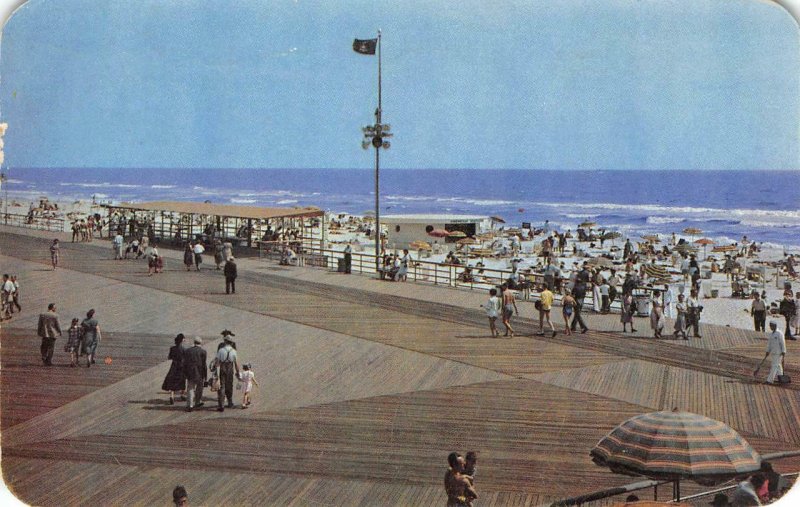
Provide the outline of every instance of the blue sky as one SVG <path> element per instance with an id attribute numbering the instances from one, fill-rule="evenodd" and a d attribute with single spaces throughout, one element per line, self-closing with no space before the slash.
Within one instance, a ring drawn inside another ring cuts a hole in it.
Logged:
<path id="1" fill-rule="evenodd" d="M 371 122 L 376 102 L 376 58 L 353 53 L 351 39 L 372 37 L 379 26 L 383 31 L 383 116 L 396 133 L 391 150 L 383 152 L 383 167 L 400 168 L 663 169 L 797 169 L 800 165 L 800 52 L 797 23 L 778 4 L 756 0 L 678 1 L 662 0 L 386 2 L 151 0 L 30 0 L 5 25 L 0 48 L 0 117 L 10 125 L 6 140 L 7 163 L 14 167 L 206 167 L 343 168 L 371 167 L 373 154 L 360 149 L 360 127 Z"/>

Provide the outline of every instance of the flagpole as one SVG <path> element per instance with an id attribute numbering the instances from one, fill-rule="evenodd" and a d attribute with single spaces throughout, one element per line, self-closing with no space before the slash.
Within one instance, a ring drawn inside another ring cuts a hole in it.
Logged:
<path id="1" fill-rule="evenodd" d="M 380 146 L 375 145 L 375 219 L 375 224 L 376 228 L 375 233 L 375 245 L 376 273 L 378 273 L 381 264 L 380 260 L 381 242 L 380 212 L 379 207 L 379 178 Z M 382 109 L 381 111 L 382 103 L 381 68 L 381 30 L 378 28 L 377 38 L 378 74 L 378 106 L 376 112 L 376 126 L 381 125 Z"/>

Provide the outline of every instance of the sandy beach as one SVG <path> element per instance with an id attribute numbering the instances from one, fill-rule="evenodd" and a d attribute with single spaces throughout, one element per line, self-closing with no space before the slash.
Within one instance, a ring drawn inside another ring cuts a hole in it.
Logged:
<path id="1" fill-rule="evenodd" d="M 515 268 L 530 279 L 545 267 L 541 255 L 541 241 L 555 231 L 542 231 L 528 240 L 528 230 L 519 228 L 520 224 L 497 223 L 473 245 L 442 244 L 435 238 L 419 238 L 431 240 L 431 249 L 411 250 L 411 258 L 416 262 L 443 264 L 451 251 L 463 264 L 458 269 L 469 267 L 476 271 L 481 268 L 511 273 Z M 726 253 L 711 253 L 712 247 L 694 246 L 703 275 L 700 296 L 703 305 L 702 322 L 744 329 L 753 329 L 753 322 L 750 313 L 751 298 L 734 297 L 730 277 L 721 272 L 711 272 L 711 260 L 715 259 L 721 267 Z M 103 204 L 110 204 L 112 200 L 82 199 L 66 201 L 51 200 L 45 196 L 39 196 L 38 201 L 25 201 L 26 196 L 11 195 L 8 213 L 23 215 L 34 209 L 32 223 L 35 228 L 55 228 L 63 226 L 65 232 L 70 231 L 72 222 L 97 213 L 106 221 L 108 212 Z M 571 272 L 584 262 L 600 257 L 608 258 L 612 265 L 601 272 L 604 277 L 611 276 L 611 269 L 624 276 L 624 265 L 621 260 L 623 244 L 627 238 L 637 247 L 642 238 L 621 236 L 610 241 L 580 241 L 575 238 L 568 239 L 563 255 L 553 256 L 554 264 L 562 266 L 562 277 L 567 280 Z M 374 253 L 374 234 L 368 237 L 364 231 L 369 230 L 373 223 L 371 217 L 354 216 L 343 213 L 328 213 L 329 221 L 326 231 L 325 249 L 341 251 L 349 244 L 355 253 Z M 744 275 L 749 267 L 764 266 L 764 277 L 749 281 L 747 287 L 765 295 L 767 304 L 775 307 L 783 295 L 786 276 L 778 266 L 787 253 L 779 247 L 763 247 L 754 255 L 738 258 Z M 672 257 L 655 263 L 671 273 L 670 286 L 675 294 L 684 293 L 688 296 L 688 284 L 680 274 L 680 263 Z M 388 253 L 402 255 L 401 249 L 395 248 L 390 234 L 384 242 Z M 654 245 L 658 251 L 666 244 L 671 247 L 672 236 L 662 235 Z M 690 245 L 698 237 L 676 231 L 675 240 L 684 240 Z M 487 290 L 491 285 L 478 283 L 473 290 Z M 652 280 L 642 279 L 642 286 L 653 286 Z M 643 256 L 641 262 L 652 263 L 650 256 Z M 654 288 L 663 289 L 664 281 L 659 281 Z M 603 230 L 602 224 L 597 224 L 592 231 Z M 618 298 L 611 310 L 618 311 Z M 580 223 L 576 222 L 570 230 L 575 231 Z M 43 210 L 41 205 L 57 209 Z M 634 266 L 634 270 L 639 271 L 641 263 Z M 532 297 L 537 297 L 534 289 Z"/>

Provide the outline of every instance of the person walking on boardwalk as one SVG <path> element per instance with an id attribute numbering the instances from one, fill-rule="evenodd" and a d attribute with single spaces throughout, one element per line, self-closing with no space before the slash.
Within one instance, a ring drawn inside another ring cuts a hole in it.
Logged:
<path id="1" fill-rule="evenodd" d="M 2 285 L 0 289 L 1 308 L 0 311 L 0 321 L 11 319 L 11 314 L 10 310 L 13 299 L 14 286 L 8 274 L 4 274 Z"/>
<path id="2" fill-rule="evenodd" d="M 754 376 L 756 376 L 765 360 L 769 358 L 771 362 L 770 366 L 770 370 L 766 380 L 766 384 L 775 384 L 778 375 L 783 375 L 786 350 L 785 338 L 782 332 L 778 328 L 777 321 L 772 320 L 769 325 L 771 331 L 768 337 L 767 349 L 764 357 L 758 367 L 754 372 Z"/>
<path id="3" fill-rule="evenodd" d="M 501 284 L 503 309 L 502 316 L 502 321 L 506 329 L 505 336 L 509 336 L 514 337 L 514 331 L 510 324 L 510 320 L 514 313 L 519 314 L 514 295 L 509 288 L 507 283 Z"/>
<path id="4" fill-rule="evenodd" d="M 553 338 L 557 334 L 554 326 L 551 320 L 551 310 L 554 299 L 554 295 L 546 284 L 541 287 L 539 303 L 538 307 L 539 315 L 539 335 L 544 335 L 544 323 L 546 322 L 549 327 Z"/>
<path id="5" fill-rule="evenodd" d="M 753 299 L 750 312 L 754 322 L 755 331 L 765 332 L 766 312 L 766 303 L 761 298 L 759 292 L 753 292 Z"/>
<path id="6" fill-rule="evenodd" d="M 40 349 L 42 361 L 45 366 L 52 366 L 52 360 L 54 349 L 55 341 L 62 333 L 60 326 L 58 314 L 56 312 L 56 304 L 50 303 L 47 308 L 47 312 L 40 314 L 38 324 L 38 336 L 41 337 L 41 345 Z"/>
<path id="7" fill-rule="evenodd" d="M 497 330 L 496 323 L 497 318 L 503 310 L 502 309 L 500 298 L 497 297 L 497 290 L 493 287 L 489 292 L 490 295 L 488 301 L 483 306 L 489 320 L 490 331 L 493 337 L 499 337 L 499 331 Z"/>
<path id="8" fill-rule="evenodd" d="M 230 257 L 225 264 L 224 268 L 224 272 L 226 288 L 226 294 L 236 293 L 235 281 L 238 275 L 237 271 L 237 267 L 234 257 Z"/>
<path id="9" fill-rule="evenodd" d="M 174 404 L 176 391 L 180 393 L 181 397 L 185 397 L 186 380 L 183 373 L 183 362 L 185 349 L 182 343 L 186 337 L 180 332 L 174 339 L 174 344 L 170 349 L 168 355 L 168 359 L 172 361 L 168 372 L 162 384 L 161 389 L 170 393 L 169 401 L 170 405 Z"/>
<path id="10" fill-rule="evenodd" d="M 194 346 L 184 350 L 182 366 L 183 375 L 186 380 L 187 402 L 186 411 L 191 412 L 195 408 L 203 406 L 202 398 L 204 383 L 207 378 L 207 353 L 202 347 L 202 339 L 197 336 L 194 339 Z"/>
<path id="11" fill-rule="evenodd" d="M 223 248 L 222 244 L 220 240 L 215 240 L 213 248 L 213 252 L 214 260 L 216 265 L 216 269 L 218 270 L 222 269 L 222 266 L 226 259 L 224 255 Z"/>
<path id="12" fill-rule="evenodd" d="M 635 310 L 632 292 L 624 292 L 621 301 L 622 305 L 620 320 L 623 325 L 623 333 L 627 332 L 626 326 L 630 323 L 631 332 L 636 332 L 636 330 L 633 326 L 633 317 Z"/>
<path id="13" fill-rule="evenodd" d="M 674 335 L 676 339 L 680 335 L 684 340 L 688 340 L 686 329 L 687 329 L 687 306 L 684 300 L 684 295 L 679 293 L 676 308 L 677 316 L 674 325 Z"/>
<path id="14" fill-rule="evenodd" d="M 72 318 L 71 325 L 68 331 L 68 341 L 64 350 L 70 354 L 70 367 L 76 367 L 78 364 L 78 359 L 80 352 L 82 334 L 82 330 L 79 323 L 80 322 L 78 318 Z"/>
<path id="15" fill-rule="evenodd" d="M 352 266 L 352 245 L 348 242 L 344 250 L 344 265 L 345 263 L 344 270 L 345 274 L 351 274 Z"/>
<path id="16" fill-rule="evenodd" d="M 114 252 L 114 260 L 121 260 L 123 257 L 122 247 L 124 242 L 124 238 L 121 233 L 118 232 L 115 236 L 112 243 L 112 247 Z"/>
<path id="17" fill-rule="evenodd" d="M 80 323 L 83 330 L 83 354 L 87 356 L 87 368 L 94 364 L 95 364 L 96 352 L 101 339 L 101 333 L 99 323 L 94 317 L 95 313 L 95 309 L 90 309 L 87 313 L 86 318 Z"/>
<path id="18" fill-rule="evenodd" d="M 218 393 L 218 406 L 217 410 L 220 412 L 224 411 L 223 403 L 227 397 L 227 408 L 233 408 L 233 386 L 234 372 L 237 379 L 240 379 L 240 372 L 236 350 L 234 349 L 232 338 L 235 334 L 226 329 L 221 333 L 224 338 L 224 346 L 218 350 L 216 357 L 216 368 L 220 382 Z"/>
<path id="19" fill-rule="evenodd" d="M 573 297 L 570 290 L 566 289 L 562 298 L 562 315 L 564 319 L 565 325 L 565 335 L 571 335 L 572 333 L 570 327 L 572 317 L 574 313 L 576 302 L 575 298 Z"/>
<path id="20" fill-rule="evenodd" d="M 20 295 L 20 289 L 17 277 L 15 274 L 10 277 L 10 281 L 13 287 L 13 291 L 11 295 L 11 301 L 9 305 L 10 309 L 10 313 L 14 313 L 14 309 L 16 306 L 17 311 L 21 313 L 21 307 L 19 303 Z"/>
<path id="21" fill-rule="evenodd" d="M 581 312 L 586 294 L 587 286 L 591 280 L 591 276 L 587 268 L 587 264 L 585 262 L 580 272 L 576 276 L 574 289 L 572 290 L 575 300 L 575 307 L 574 316 L 571 325 L 571 331 L 576 331 L 577 325 L 581 325 L 581 333 L 585 333 L 588 331 L 588 327 L 585 323 L 581 315 Z"/>
<path id="22" fill-rule="evenodd" d="M 54 270 L 56 269 L 59 263 L 60 253 L 60 245 L 58 239 L 54 239 L 49 249 L 51 258 L 51 262 Z"/>
<path id="23" fill-rule="evenodd" d="M 676 318 L 675 310 L 675 297 L 674 292 L 668 284 L 665 284 L 664 287 L 663 298 L 663 302 L 664 316 L 670 318 Z"/>
<path id="24" fill-rule="evenodd" d="M 786 325 L 784 338 L 790 340 L 796 340 L 791 331 L 792 320 L 797 311 L 797 304 L 793 299 L 791 290 L 784 291 L 784 297 L 779 304 L 779 312 L 785 319 L 785 325 Z"/>
<path id="25" fill-rule="evenodd" d="M 197 241 L 192 248 L 192 251 L 194 255 L 194 260 L 196 271 L 200 271 L 200 266 L 202 263 L 202 254 L 204 253 L 205 249 L 199 240 Z"/>
<path id="26" fill-rule="evenodd" d="M 194 263 L 194 256 L 191 242 L 187 242 L 185 246 L 183 257 L 183 262 L 186 267 L 186 270 L 189 271 Z"/>
<path id="27" fill-rule="evenodd" d="M 693 328 L 694 331 L 693 336 L 696 338 L 701 338 L 700 331 L 700 319 L 702 308 L 699 302 L 698 293 L 696 289 L 691 289 L 689 297 L 687 301 L 687 326 Z"/>
<path id="28" fill-rule="evenodd" d="M 453 452 L 448 455 L 448 460 L 449 468 L 445 474 L 444 481 L 444 486 L 447 497 L 447 507 L 470 507 L 473 500 L 479 497 L 468 479 L 464 474 L 466 463 L 464 459 L 460 454 Z"/>

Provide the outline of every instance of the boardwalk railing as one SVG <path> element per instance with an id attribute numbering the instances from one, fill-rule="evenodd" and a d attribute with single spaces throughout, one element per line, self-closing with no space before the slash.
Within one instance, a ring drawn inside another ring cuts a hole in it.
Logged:
<path id="1" fill-rule="evenodd" d="M 64 232 L 65 222 L 63 218 L 31 217 L 25 214 L 2 213 L 2 224 L 17 227 L 58 232 Z"/>
<path id="2" fill-rule="evenodd" d="M 408 267 L 407 276 L 408 281 L 455 287 L 485 290 L 499 285 L 508 281 L 512 274 L 510 269 L 497 269 L 464 265 L 445 264 L 420 259 L 411 261 Z M 300 241 L 259 241 L 259 258 L 282 261 L 284 248 L 288 246 L 297 252 L 296 265 L 318 267 L 333 271 L 346 272 L 344 251 L 321 248 L 321 241 L 305 239 L 301 245 Z M 350 272 L 372 276 L 379 275 L 383 278 L 388 278 L 376 269 L 375 255 L 371 253 L 351 252 Z M 544 284 L 544 275 L 536 273 L 525 273 L 526 283 L 511 289 L 521 292 L 522 300 L 537 299 L 535 287 Z M 588 290 L 584 306 L 593 305 L 593 292 Z M 620 300 L 618 296 L 611 306 L 612 309 L 620 310 Z M 556 302 L 561 299 L 560 293 L 555 291 Z"/>
<path id="3" fill-rule="evenodd" d="M 668 481 L 645 480 L 623 486 L 598 491 L 570 498 L 557 501 L 551 504 L 551 507 L 579 506 L 591 502 L 606 499 L 611 497 L 643 490 L 653 488 L 653 500 L 658 502 L 658 487 L 664 485 L 673 483 Z M 733 484 L 719 488 L 680 498 L 680 501 L 692 502 L 702 498 L 712 497 L 717 494 L 726 492 L 736 488 L 739 484 Z M 762 461 L 773 461 L 779 459 L 796 456 L 800 455 L 800 451 L 785 451 L 761 455 Z M 797 478 L 800 472 L 793 472 L 780 475 L 788 480 L 791 476 Z M 673 486 L 673 500 L 678 493 Z"/>

